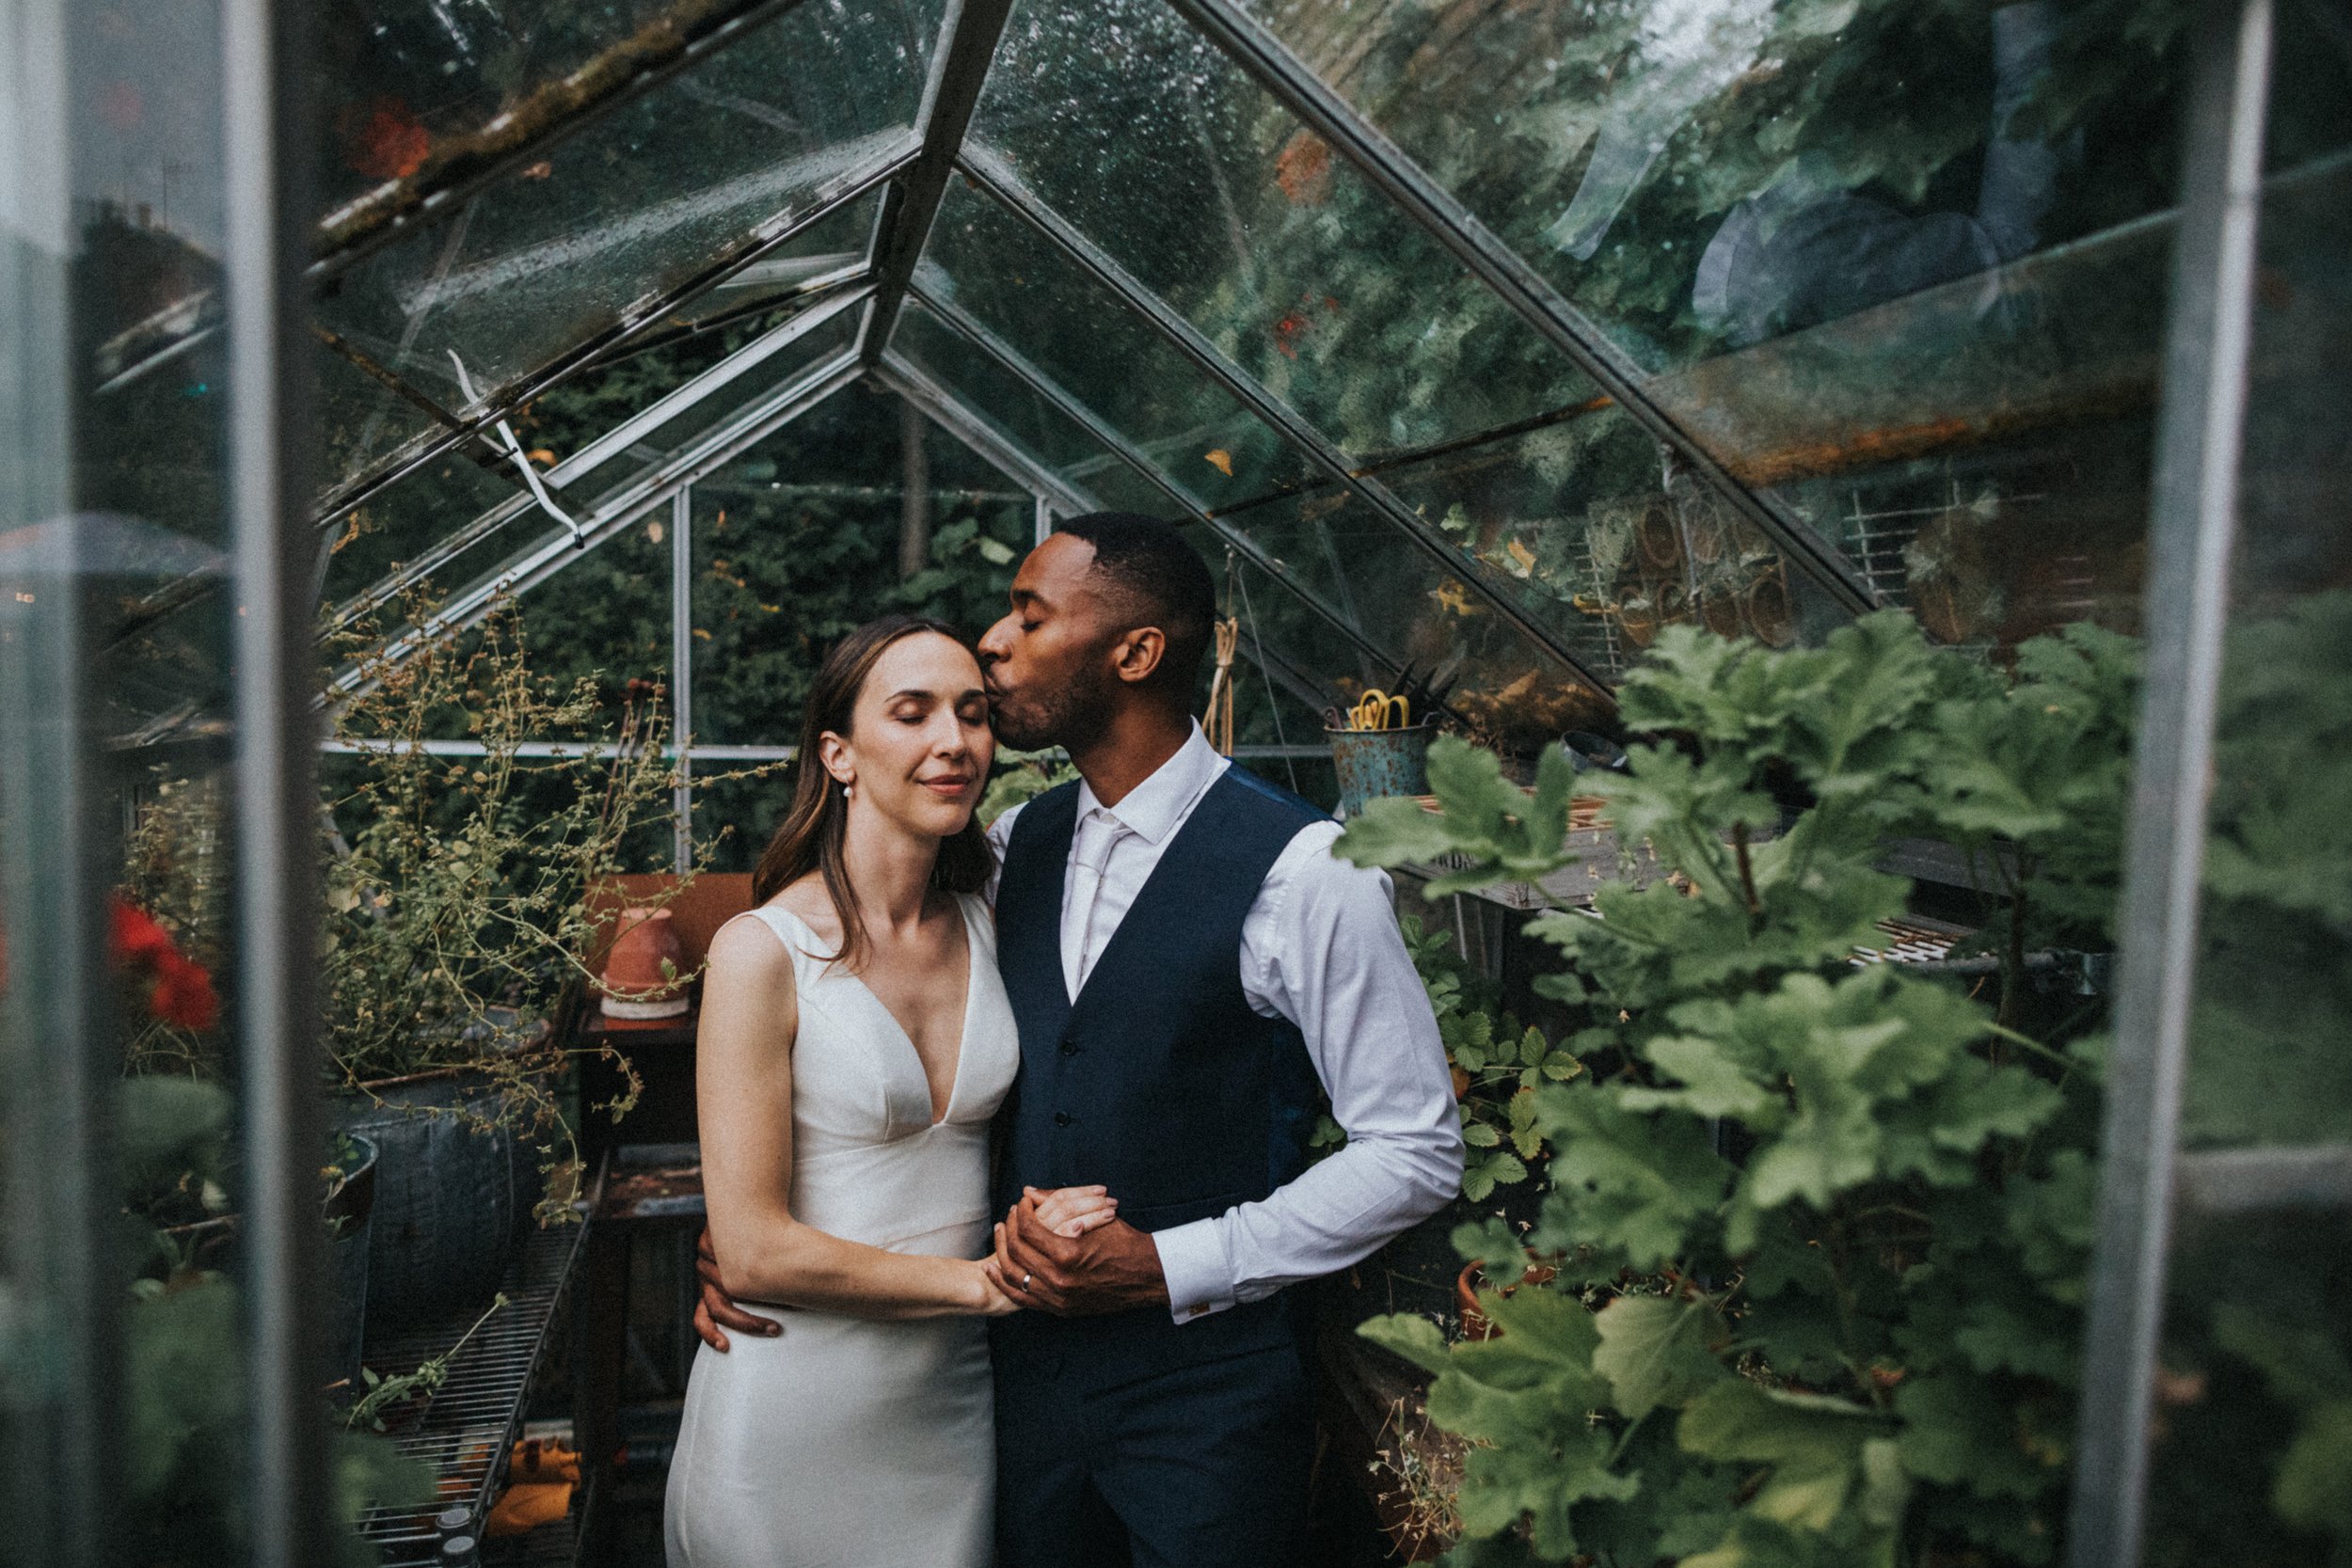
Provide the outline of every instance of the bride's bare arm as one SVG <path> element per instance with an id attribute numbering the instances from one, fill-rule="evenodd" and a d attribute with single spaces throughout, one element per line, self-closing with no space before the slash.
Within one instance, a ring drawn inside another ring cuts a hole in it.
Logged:
<path id="1" fill-rule="evenodd" d="M 835 1237 L 800 1222 L 791 1212 L 792 1127 L 792 1054 L 798 1014 L 791 958 L 773 933 L 757 920 L 739 919 L 723 927 L 711 944 L 697 1038 L 697 1099 L 707 1221 L 722 1287 L 730 1297 L 883 1319 L 996 1314 L 1015 1309 L 977 1260 L 899 1254 Z"/>

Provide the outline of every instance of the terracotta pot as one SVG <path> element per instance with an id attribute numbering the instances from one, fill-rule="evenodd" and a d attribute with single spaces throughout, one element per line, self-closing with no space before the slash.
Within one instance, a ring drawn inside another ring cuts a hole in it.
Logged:
<path id="1" fill-rule="evenodd" d="M 1693 559 L 1703 565 L 1712 563 L 1721 559 L 1725 549 L 1724 531 L 1716 517 L 1710 515 L 1692 524 L 1688 532 L 1689 546 Z"/>
<path id="2" fill-rule="evenodd" d="M 1481 1261 L 1473 1261 L 1465 1265 L 1457 1277 L 1456 1303 L 1464 1339 L 1483 1340 L 1492 1338 L 1496 1331 L 1479 1306 L 1478 1293 L 1486 1283 Z M 1526 1270 L 1524 1283 L 1538 1286 L 1548 1284 L 1558 1275 L 1556 1268 L 1536 1263 Z M 1519 1288 L 1514 1285 L 1499 1291 L 1507 1298 Z"/>
<path id="3" fill-rule="evenodd" d="M 1739 604 L 1735 596 L 1726 592 L 1714 592 L 1703 595 L 1700 600 L 1700 617 L 1707 629 L 1719 636 L 1729 638 L 1739 636 L 1742 626 Z"/>
<path id="4" fill-rule="evenodd" d="M 1642 556 L 1650 566 L 1662 573 L 1679 567 L 1683 553 L 1681 531 L 1673 513 L 1663 497 L 1654 499 L 1645 509 L 1637 524 L 1636 534 Z"/>
<path id="5" fill-rule="evenodd" d="M 1658 610 L 1654 604 L 1621 604 L 1616 610 L 1621 629 L 1627 640 L 1638 648 L 1646 648 L 1655 641 L 1659 626 Z"/>
<path id="6" fill-rule="evenodd" d="M 1769 575 L 1758 579 L 1748 591 L 1744 598 L 1743 609 L 1749 626 L 1766 646 L 1774 648 L 1785 647 L 1794 641 L 1795 630 L 1786 586 L 1777 576 Z"/>
<path id="7" fill-rule="evenodd" d="M 669 910 L 636 907 L 624 910 L 619 918 L 619 933 L 607 956 L 602 972 L 600 1007 L 608 1018 L 629 1020 L 667 1019 L 683 1015 L 689 1008 L 683 977 L 687 965 L 682 942 L 676 932 Z"/>

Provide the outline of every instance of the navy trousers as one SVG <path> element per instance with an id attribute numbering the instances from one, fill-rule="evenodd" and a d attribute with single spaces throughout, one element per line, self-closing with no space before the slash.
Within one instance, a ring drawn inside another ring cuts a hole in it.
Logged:
<path id="1" fill-rule="evenodd" d="M 1298 1352 L 1285 1345 L 1121 1381 L 1078 1377 L 1049 1352 L 997 1359 L 995 1373 L 998 1568 L 1261 1568 L 1295 1562 L 1303 1557 L 1313 1447 L 1312 1415 Z"/>

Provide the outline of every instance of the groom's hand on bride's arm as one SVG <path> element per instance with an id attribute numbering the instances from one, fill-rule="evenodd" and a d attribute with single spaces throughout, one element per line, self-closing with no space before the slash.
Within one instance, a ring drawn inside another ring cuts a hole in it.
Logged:
<path id="1" fill-rule="evenodd" d="M 996 1261 L 1000 1275 L 1014 1300 L 1058 1315 L 1084 1316 L 1155 1305 L 1165 1307 L 1169 1300 L 1155 1244 L 1149 1234 L 1112 1217 L 1073 1237 L 1056 1234 L 1039 1210 L 1049 1195 L 1030 1188 L 996 1228 Z"/>
<path id="2" fill-rule="evenodd" d="M 772 1337 L 780 1333 L 780 1326 L 771 1320 L 741 1310 L 722 1287 L 710 1231 L 706 1227 L 699 1236 L 696 1251 L 696 1272 L 701 1283 L 700 1295 L 693 1316 L 693 1326 L 700 1338 L 723 1354 L 730 1348 L 724 1329 L 755 1336 Z"/>

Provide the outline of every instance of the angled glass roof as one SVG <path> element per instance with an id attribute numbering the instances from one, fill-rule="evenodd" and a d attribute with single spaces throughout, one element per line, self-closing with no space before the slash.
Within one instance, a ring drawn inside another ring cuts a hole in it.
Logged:
<path id="1" fill-rule="evenodd" d="M 992 187 L 1049 209 L 1340 447 L 1359 458 L 1496 425 L 1590 395 L 1593 388 L 1565 360 L 1518 326 L 1503 303 L 1225 55 L 1158 0 L 1026 0 L 1015 9 L 964 152 L 965 164 Z"/>
<path id="2" fill-rule="evenodd" d="M 909 153 L 938 23 L 940 0 L 811 0 L 565 136 L 550 137 L 545 157 L 506 168 L 441 218 L 355 260 L 326 281 L 319 318 L 348 353 L 395 374 L 440 407 L 459 416 L 478 414 L 501 395 L 530 390 L 568 356 L 671 313 L 672 300 L 764 259 L 776 237 L 868 187 Z M 378 440 L 347 449 L 329 484 L 349 483 L 398 449 Z"/>
<path id="3" fill-rule="evenodd" d="M 564 568 L 574 529 L 613 530 L 849 386 L 886 384 L 1057 513 L 1102 505 L 1190 518 L 1206 555 L 1237 561 L 1296 629 L 1269 660 L 1334 689 L 1451 660 L 1463 694 L 1531 732 L 1592 709 L 1666 624 L 1805 642 L 1872 604 L 1909 604 L 1943 641 L 1996 649 L 2071 617 L 2135 623 L 2181 86 L 2169 23 L 2110 50 L 2095 6 L 2063 2 L 1918 23 L 1834 0 L 1509 8 L 1469 25 L 1450 8 L 1321 0 L 610 0 L 396 19 L 366 37 L 338 11 L 320 279 L 327 380 L 326 599 L 351 605 L 428 574 L 464 603 Z M 2327 135 L 2283 138 L 2275 181 L 2326 180 Z"/>

